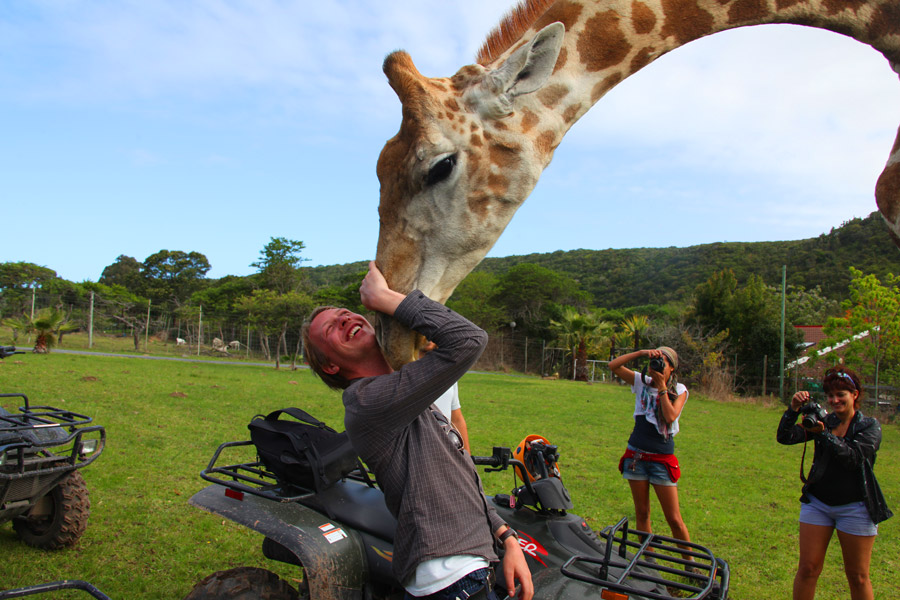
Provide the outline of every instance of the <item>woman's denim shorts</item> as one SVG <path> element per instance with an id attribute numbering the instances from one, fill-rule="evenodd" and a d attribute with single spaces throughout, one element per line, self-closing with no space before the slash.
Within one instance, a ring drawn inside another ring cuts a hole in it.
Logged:
<path id="1" fill-rule="evenodd" d="M 834 506 L 827 505 L 811 495 L 807 493 L 808 503 L 801 503 L 799 522 L 804 523 L 834 528 L 839 531 L 853 535 L 868 537 L 877 535 L 877 526 L 872 520 L 863 502 L 856 502 L 844 505 Z"/>
<path id="2" fill-rule="evenodd" d="M 677 488 L 677 484 L 670 479 L 666 466 L 661 463 L 642 460 L 635 461 L 635 458 L 626 458 L 623 463 L 623 478 L 629 480 L 637 480 L 648 481 L 653 485 L 672 486 Z M 640 450 L 628 444 L 627 448 L 636 451 Z"/>

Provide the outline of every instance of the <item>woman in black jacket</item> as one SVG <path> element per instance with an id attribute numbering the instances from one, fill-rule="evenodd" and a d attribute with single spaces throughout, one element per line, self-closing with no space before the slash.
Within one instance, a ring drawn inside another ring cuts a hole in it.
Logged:
<path id="1" fill-rule="evenodd" d="M 817 580 L 823 566 L 827 547 L 836 528 L 841 546 L 845 571 L 853 600 L 873 599 L 873 592 L 869 576 L 869 565 L 878 523 L 893 515 L 886 504 L 873 472 L 876 454 L 881 442 L 881 428 L 877 420 L 863 415 L 858 409 L 861 395 L 860 381 L 855 373 L 841 366 L 826 371 L 822 385 L 832 412 L 826 416 L 804 410 L 811 397 L 805 390 L 795 393 L 778 426 L 777 441 L 782 444 L 796 444 L 812 439 L 815 447 L 813 463 L 808 478 L 803 479 L 799 536 L 799 562 L 793 588 L 793 600 L 814 599 Z M 805 417 L 799 425 L 797 420 L 802 411 Z"/>

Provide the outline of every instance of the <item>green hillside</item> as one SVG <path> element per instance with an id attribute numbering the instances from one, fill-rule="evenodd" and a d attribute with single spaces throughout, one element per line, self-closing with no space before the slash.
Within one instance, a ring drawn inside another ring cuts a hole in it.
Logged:
<path id="1" fill-rule="evenodd" d="M 819 286 L 823 295 L 833 299 L 844 299 L 850 279 L 848 267 L 853 266 L 880 277 L 887 273 L 900 273 L 900 252 L 892 240 L 880 215 L 874 212 L 864 219 L 853 219 L 815 238 L 792 241 L 743 243 L 727 242 L 684 247 L 561 251 L 486 259 L 475 269 L 500 274 L 519 263 L 533 263 L 565 274 L 578 281 L 583 289 L 591 294 L 595 305 L 607 308 L 621 308 L 649 304 L 659 304 L 686 299 L 696 286 L 717 271 L 728 268 L 733 270 L 739 281 L 746 281 L 751 274 L 759 275 L 768 285 L 781 286 L 782 264 L 787 266 L 787 284 L 811 289 Z M 314 285 L 340 284 L 347 276 L 365 270 L 366 261 L 312 268 L 309 276 Z"/>

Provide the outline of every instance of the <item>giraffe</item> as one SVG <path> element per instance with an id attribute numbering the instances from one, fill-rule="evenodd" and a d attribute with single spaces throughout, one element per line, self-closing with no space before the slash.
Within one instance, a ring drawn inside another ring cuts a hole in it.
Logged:
<path id="1" fill-rule="evenodd" d="M 380 226 L 376 262 L 392 288 L 403 293 L 418 289 L 439 302 L 445 302 L 462 279 L 482 260 L 536 184 L 568 129 L 609 90 L 662 55 L 703 36 L 739 27 L 780 23 L 819 27 L 852 37 L 882 52 L 893 70 L 900 74 L 900 4 L 895 0 L 526 0 L 514 7 L 486 39 L 473 65 L 464 66 L 450 78 L 428 78 L 419 73 L 407 52 L 397 50 L 386 57 L 382 68 L 402 104 L 401 130 L 387 142 L 378 159 L 377 172 L 380 183 Z M 899 246 L 900 242 L 900 131 L 875 189 L 876 203 Z M 418 341 L 413 333 L 385 317 L 378 318 L 379 337 L 388 360 L 396 367 L 413 359 Z"/>

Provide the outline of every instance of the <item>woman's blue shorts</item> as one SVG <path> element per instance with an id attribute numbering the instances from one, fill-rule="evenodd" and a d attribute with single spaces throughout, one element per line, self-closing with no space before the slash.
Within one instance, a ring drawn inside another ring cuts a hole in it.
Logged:
<path id="1" fill-rule="evenodd" d="M 857 502 L 836 506 L 827 505 L 807 492 L 808 503 L 801 503 L 799 522 L 828 527 L 833 527 L 839 531 L 853 535 L 869 537 L 877 535 L 877 526 L 872 520 L 863 502 Z"/>

